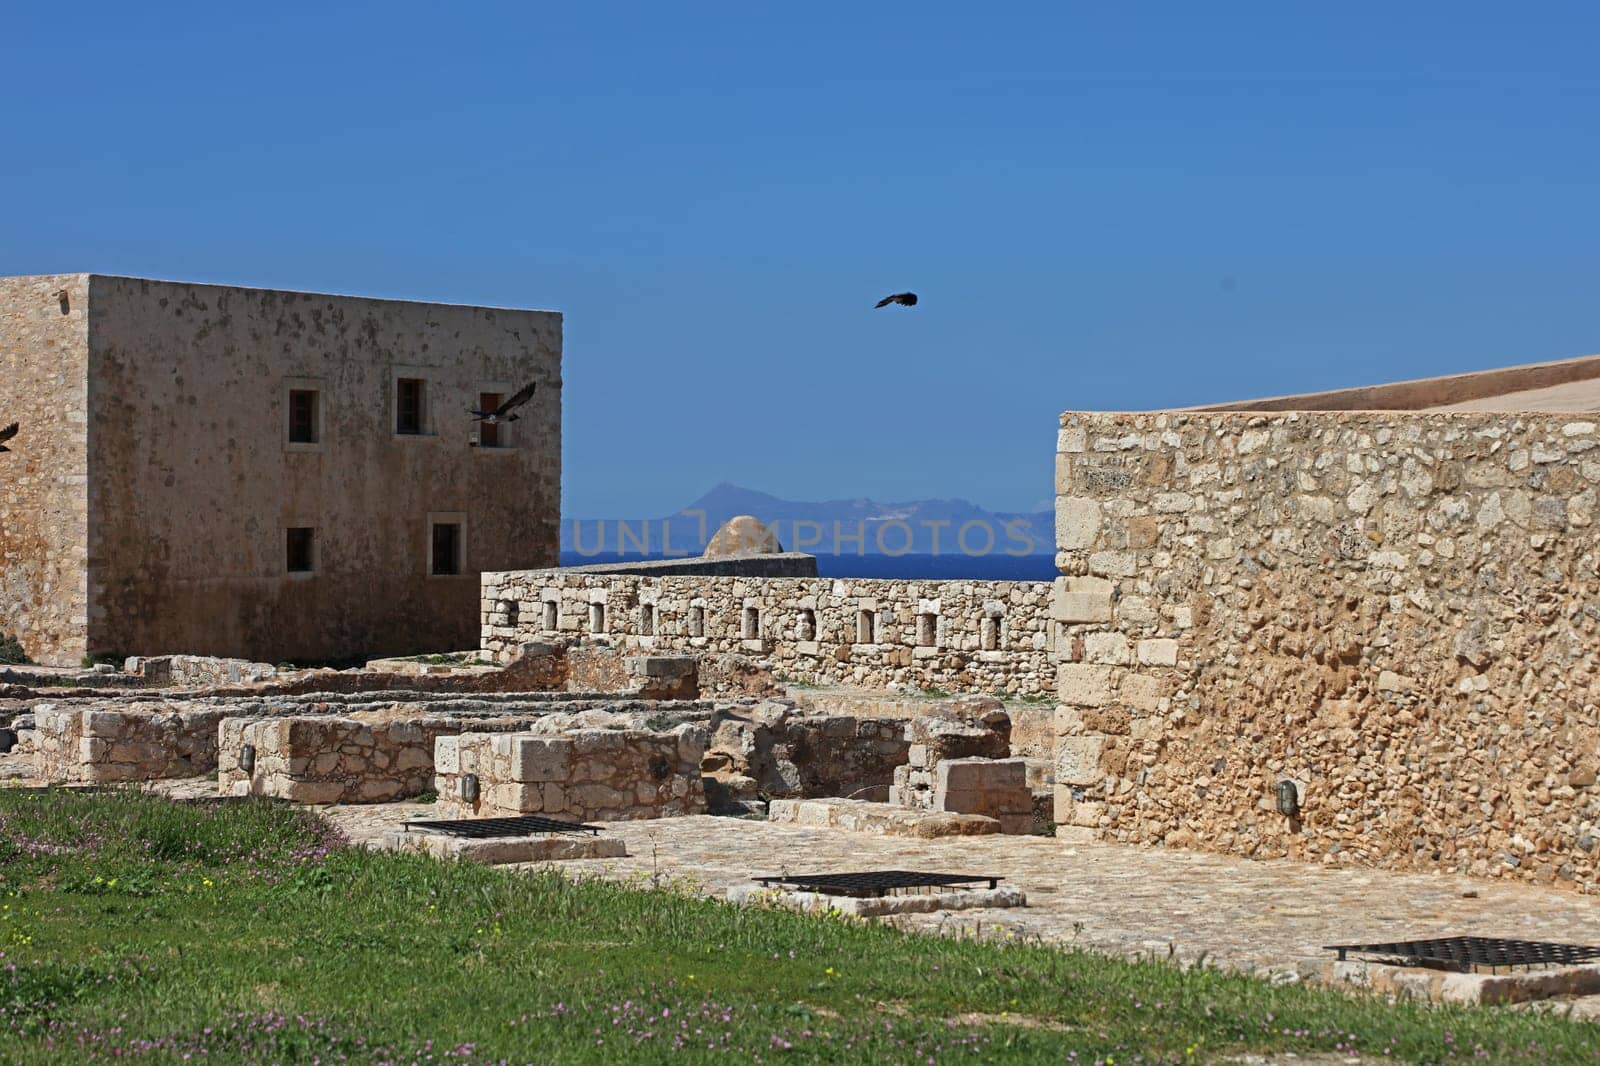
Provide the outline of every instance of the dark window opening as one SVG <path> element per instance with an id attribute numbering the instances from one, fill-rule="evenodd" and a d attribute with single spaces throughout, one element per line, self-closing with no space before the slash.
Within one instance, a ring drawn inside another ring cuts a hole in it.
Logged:
<path id="1" fill-rule="evenodd" d="M 760 635 L 759 630 L 760 613 L 758 607 L 748 606 L 743 609 L 742 622 L 742 638 L 747 639 L 758 639 Z"/>
<path id="2" fill-rule="evenodd" d="M 318 392 L 314 390 L 302 390 L 296 389 L 289 392 L 289 441 L 293 443 L 315 443 L 319 440 L 318 427 Z"/>
<path id="3" fill-rule="evenodd" d="M 856 631 L 856 643 L 867 644 L 875 643 L 875 616 L 872 611 L 865 609 L 860 609 L 857 614 Z"/>
<path id="4" fill-rule="evenodd" d="M 314 571 L 314 529 L 310 527 L 295 527 L 286 529 L 286 568 L 289 573 L 309 573 Z"/>
<path id="5" fill-rule="evenodd" d="M 640 610 L 640 635 L 647 637 L 655 635 L 656 613 L 656 607 L 652 604 L 642 604 Z"/>
<path id="6" fill-rule="evenodd" d="M 432 526 L 432 541 L 431 550 L 432 574 L 442 576 L 460 575 L 462 569 L 461 546 L 461 525 L 457 523 L 439 523 Z"/>
<path id="7" fill-rule="evenodd" d="M 400 434 L 419 435 L 423 433 L 424 407 L 424 389 L 425 383 L 422 379 L 402 378 L 397 381 L 396 402 L 396 432 Z"/>
<path id="8" fill-rule="evenodd" d="M 936 645 L 937 623 L 937 615 L 925 612 L 917 614 L 916 643 L 920 646 L 931 647 Z"/>
<path id="9" fill-rule="evenodd" d="M 1000 618 L 996 616 L 990 616 L 983 619 L 980 633 L 982 650 L 993 651 L 999 649 L 1002 635 L 1002 623 Z"/>
<path id="10" fill-rule="evenodd" d="M 817 637 L 816 617 L 814 611 L 810 609 L 801 609 L 797 630 L 797 639 L 803 641 L 815 641 Z"/>
<path id="11" fill-rule="evenodd" d="M 479 422 L 479 441 L 480 447 L 489 448 L 501 447 L 501 425 L 487 422 Z M 478 410 L 482 412 L 491 412 L 497 409 L 501 403 L 502 397 L 500 393 L 486 393 L 479 393 Z"/>

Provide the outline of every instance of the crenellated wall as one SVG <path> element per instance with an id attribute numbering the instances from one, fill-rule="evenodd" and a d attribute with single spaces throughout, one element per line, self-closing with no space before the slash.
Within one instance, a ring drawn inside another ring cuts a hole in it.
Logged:
<path id="1" fill-rule="evenodd" d="M 1048 621 L 1051 585 L 1041 582 L 701 577 L 655 577 L 569 573 L 557 569 L 483 574 L 482 648 L 505 661 L 523 644 L 567 635 L 612 642 L 637 650 L 744 654 L 770 661 L 773 670 L 788 679 L 819 684 L 1032 695 L 1049 693 L 1055 675 Z"/>
<path id="2" fill-rule="evenodd" d="M 1339 863 L 1447 869 L 1489 876 L 1593 884 L 1600 875 L 1596 825 L 1600 820 L 1600 560 L 1593 523 L 1600 483 L 1600 430 L 1584 415 L 1372 412 L 1064 414 L 1056 459 L 1058 579 L 1052 609 L 1060 667 L 1056 721 L 1056 821 L 1103 838 Z M 1293 781 L 1302 813 L 1292 820 L 1274 809 L 1274 788 Z"/>

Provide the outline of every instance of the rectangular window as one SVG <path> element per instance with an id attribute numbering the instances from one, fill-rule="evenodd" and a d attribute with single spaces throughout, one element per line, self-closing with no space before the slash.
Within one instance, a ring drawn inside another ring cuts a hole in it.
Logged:
<path id="1" fill-rule="evenodd" d="M 425 395 L 425 380 L 417 378 L 399 378 L 397 382 L 396 395 L 396 433 L 407 435 L 420 435 L 424 433 Z"/>
<path id="2" fill-rule="evenodd" d="M 318 391 L 309 389 L 290 389 L 289 394 L 289 415 L 288 438 L 291 443 L 316 443 L 320 440 L 319 395 Z"/>
<path id="3" fill-rule="evenodd" d="M 479 421 L 479 447 L 490 448 L 501 447 L 502 425 Z M 493 392 L 479 393 L 478 411 L 483 412 L 491 412 L 498 408 L 502 400 L 501 394 Z"/>
<path id="4" fill-rule="evenodd" d="M 315 572 L 315 544 L 314 529 L 310 527 L 291 527 L 286 530 L 286 569 L 290 574 Z"/>
<path id="5" fill-rule="evenodd" d="M 640 635 L 646 637 L 655 636 L 656 607 L 652 604 L 643 604 L 640 608 Z"/>
<path id="6" fill-rule="evenodd" d="M 431 574 L 437 576 L 459 575 L 462 571 L 462 526 L 458 523 L 437 522 L 431 526 Z"/>
<path id="7" fill-rule="evenodd" d="M 554 601 L 545 601 L 543 605 L 543 629 L 547 632 L 554 632 L 558 630 L 558 604 Z"/>

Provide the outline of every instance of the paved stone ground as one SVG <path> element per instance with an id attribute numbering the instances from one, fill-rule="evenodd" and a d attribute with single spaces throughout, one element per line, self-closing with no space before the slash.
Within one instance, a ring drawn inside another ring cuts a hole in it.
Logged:
<path id="1" fill-rule="evenodd" d="M 899 917 L 906 927 L 1017 936 L 1082 945 L 1118 955 L 1207 960 L 1241 970 L 1296 976 L 1314 973 L 1333 956 L 1322 945 L 1467 934 L 1600 944 L 1600 898 L 1565 891 L 1479 881 L 1457 876 L 1335 869 L 1283 861 L 1258 861 L 1194 852 L 1103 844 L 1067 844 L 1052 838 L 999 836 L 916 840 L 702 816 L 605 824 L 608 832 L 626 841 L 629 858 L 563 862 L 561 870 L 608 878 L 672 878 L 720 898 L 728 887 L 763 874 L 905 869 L 998 875 L 1027 892 L 1029 907 Z M 427 817 L 428 805 L 400 804 L 379 807 L 335 807 L 325 812 L 357 841 L 371 841 L 406 818 Z"/>

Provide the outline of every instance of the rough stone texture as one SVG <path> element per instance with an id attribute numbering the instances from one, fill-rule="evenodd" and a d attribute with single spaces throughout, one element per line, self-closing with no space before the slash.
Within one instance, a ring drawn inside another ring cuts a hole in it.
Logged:
<path id="1" fill-rule="evenodd" d="M 245 654 L 264 659 L 322 659 L 470 646 L 476 641 L 477 572 L 558 561 L 561 318 L 556 314 L 173 283 L 96 275 L 0 279 L 0 372 L 25 428 L 0 468 L 0 613 L 34 658 L 64 664 L 88 654 Z M 458 412 L 483 391 L 511 392 L 531 379 L 540 386 L 504 448 L 470 448 Z M 428 577 L 429 513 L 465 514 L 463 574 Z M 395 434 L 394 381 L 399 375 L 427 380 L 427 435 Z M 321 434 L 315 445 L 287 442 L 287 394 L 291 385 L 321 392 Z M 285 528 L 314 527 L 319 571 L 310 578 L 286 574 Z M 52 293 L 67 289 L 67 312 Z"/>
<path id="2" fill-rule="evenodd" d="M 82 274 L 0 279 L 0 426 L 18 420 L 22 428 L 0 456 L 0 636 L 15 637 L 30 657 L 40 662 L 75 665 L 88 651 L 88 340 L 88 277 Z"/>
<path id="3" fill-rule="evenodd" d="M 938 765 L 948 759 L 1004 759 L 1010 756 L 1010 720 L 999 701 L 979 696 L 946 702 L 933 714 L 913 719 L 907 724 L 905 735 L 909 745 L 906 764 L 896 769 L 889 800 L 896 805 L 927 810 L 938 810 L 934 791 Z"/>
<path id="4" fill-rule="evenodd" d="M 753 515 L 738 515 L 730 519 L 719 528 L 706 545 L 703 555 L 708 558 L 760 554 L 779 554 L 783 549 L 773 531 Z"/>
<path id="5" fill-rule="evenodd" d="M 1049 636 L 1052 587 L 1041 582 L 686 577 L 586 574 L 547 570 L 483 574 L 481 647 L 499 659 L 508 658 L 524 642 L 579 635 L 632 650 L 747 654 L 765 660 L 780 676 L 808 682 L 892 690 L 940 690 L 1034 695 L 1050 692 L 1056 678 Z M 918 638 L 928 623 L 932 622 L 931 644 Z M 508 603 L 517 603 L 515 624 L 508 624 Z M 551 619 L 547 603 L 554 604 L 554 628 L 546 628 Z"/>
<path id="6" fill-rule="evenodd" d="M 721 710 L 710 724 L 711 736 L 701 770 L 707 776 L 708 801 L 833 796 L 886 799 L 896 768 L 905 763 L 908 750 L 904 720 L 807 714 L 791 700 L 770 700 L 756 705 Z"/>
<path id="7" fill-rule="evenodd" d="M 246 660 L 184 655 L 129 657 L 124 664 L 124 672 L 139 677 L 144 683 L 161 686 L 200 687 L 265 681 L 278 676 L 279 670 L 271 664 L 250 662 Z"/>
<path id="8" fill-rule="evenodd" d="M 1003 832 L 1014 834 L 1032 833 L 1036 828 L 1033 792 L 1029 786 L 1027 760 L 1019 758 L 1005 759 L 963 758 L 942 760 L 936 767 L 932 799 L 933 809 L 948 812 L 986 815 L 1000 821 Z"/>
<path id="9" fill-rule="evenodd" d="M 947 717 L 959 713 L 972 697 L 899 696 L 865 690 L 829 688 L 794 689 L 790 694 L 808 711 L 815 714 L 869 718 L 895 718 L 907 721 L 927 717 Z M 1010 723 L 1009 754 L 1045 760 L 1052 759 L 1054 735 L 1054 706 L 1042 696 L 1028 702 L 1015 700 L 985 706 L 1003 710 Z"/>
<path id="10" fill-rule="evenodd" d="M 706 805 L 700 770 L 707 737 L 703 726 L 685 724 L 668 731 L 591 729 L 556 735 L 470 733 L 440 737 L 435 748 L 437 807 L 441 818 L 483 818 L 538 814 L 579 821 L 655 818 L 702 813 Z M 475 803 L 463 798 L 463 777 L 475 774 L 479 791 Z"/>
<path id="11" fill-rule="evenodd" d="M 218 764 L 218 726 L 227 712 L 220 709 L 198 710 L 152 703 L 139 711 L 122 710 L 111 705 L 57 706 L 42 703 L 34 708 L 35 765 L 38 777 L 45 782 L 100 783 L 191 777 L 215 769 Z"/>
<path id="12" fill-rule="evenodd" d="M 310 804 L 390 802 L 419 794 L 433 786 L 435 741 L 471 729 L 480 731 L 525 729 L 533 719 L 526 716 L 482 717 L 419 715 L 412 712 L 409 717 L 364 721 L 353 718 L 329 716 L 260 719 L 226 718 L 220 721 L 220 753 L 218 759 L 218 791 L 225 796 L 252 795 L 270 796 Z M 247 773 L 239 763 L 245 744 L 255 748 L 254 768 Z"/>
<path id="13" fill-rule="evenodd" d="M 1593 525 L 1600 484 L 1600 434 L 1593 419 L 1570 414 L 1280 413 L 1065 414 L 1056 474 L 1061 508 L 1074 515 L 1093 502 L 1104 518 L 1091 540 L 1062 543 L 1055 603 L 1102 590 L 1112 603 L 1060 608 L 1056 821 L 1071 833 L 1339 864 L 1426 868 L 1593 887 L 1597 880 L 1600 752 L 1600 585 Z M 1274 787 L 1294 782 L 1302 816 L 1286 819 L 1274 809 Z"/>
<path id="14" fill-rule="evenodd" d="M 1001 833 L 1002 828 L 998 820 L 983 815 L 938 812 L 883 803 L 837 798 L 773 800 L 769 809 L 769 821 L 813 828 L 844 829 L 852 832 L 928 839 L 949 836 L 975 836 Z"/>

